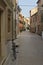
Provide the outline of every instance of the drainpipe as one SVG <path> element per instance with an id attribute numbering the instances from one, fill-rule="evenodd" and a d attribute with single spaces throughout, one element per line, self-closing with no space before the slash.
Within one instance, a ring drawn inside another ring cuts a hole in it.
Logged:
<path id="1" fill-rule="evenodd" d="M 15 1 L 15 40 L 16 38 L 16 0 Z"/>

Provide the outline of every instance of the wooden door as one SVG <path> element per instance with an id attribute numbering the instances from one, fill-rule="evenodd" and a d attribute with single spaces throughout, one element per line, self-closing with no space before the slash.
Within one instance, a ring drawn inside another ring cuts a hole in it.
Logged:
<path id="1" fill-rule="evenodd" d="M 1 11 L 0 13 L 0 57 L 1 55 Z"/>

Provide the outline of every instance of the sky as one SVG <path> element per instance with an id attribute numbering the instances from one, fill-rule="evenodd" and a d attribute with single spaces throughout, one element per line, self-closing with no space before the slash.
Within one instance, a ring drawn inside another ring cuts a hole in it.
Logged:
<path id="1" fill-rule="evenodd" d="M 33 8 L 37 6 L 37 1 L 39 0 L 18 0 L 18 4 L 22 10 L 21 12 L 25 17 L 29 17 L 30 16 L 29 11 Z"/>

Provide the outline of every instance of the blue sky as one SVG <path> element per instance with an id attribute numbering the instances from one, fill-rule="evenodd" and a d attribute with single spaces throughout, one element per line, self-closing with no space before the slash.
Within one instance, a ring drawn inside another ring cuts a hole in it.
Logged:
<path id="1" fill-rule="evenodd" d="M 36 2 L 39 0 L 18 0 L 18 4 L 22 10 L 22 12 L 21 10 L 22 14 L 26 17 L 29 17 L 29 11 L 33 8 L 37 6 Z M 27 5 L 27 6 L 26 7 L 26 5 Z"/>

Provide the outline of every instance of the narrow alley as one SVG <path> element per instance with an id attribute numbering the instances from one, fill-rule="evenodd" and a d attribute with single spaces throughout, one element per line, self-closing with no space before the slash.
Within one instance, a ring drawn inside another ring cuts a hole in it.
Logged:
<path id="1" fill-rule="evenodd" d="M 17 53 L 17 59 L 15 61 L 11 62 L 11 64 L 10 65 L 43 65 L 43 41 L 40 36 L 36 35 L 38 34 L 31 33 L 28 31 L 24 31 L 26 32 L 23 32 L 19 35 L 17 41 L 16 39 L 16 43 L 19 43 L 19 47 L 18 52 L 20 53 Z M 14 64 L 12 64 L 12 63 L 13 63 Z"/>
<path id="2" fill-rule="evenodd" d="M 43 0 L 0 0 L 0 65 L 43 65 Z"/>

